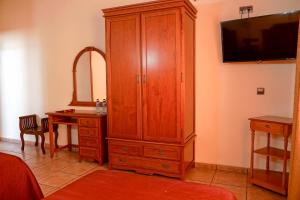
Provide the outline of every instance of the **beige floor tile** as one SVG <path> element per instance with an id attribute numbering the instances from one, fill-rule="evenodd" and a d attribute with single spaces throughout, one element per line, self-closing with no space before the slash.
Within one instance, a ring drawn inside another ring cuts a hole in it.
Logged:
<path id="1" fill-rule="evenodd" d="M 61 172 L 54 172 L 56 173 L 52 173 L 51 175 L 40 180 L 39 181 L 40 184 L 42 184 L 54 187 L 61 187 L 67 183 L 71 182 L 73 180 L 79 176 L 72 175 Z"/>
<path id="2" fill-rule="evenodd" d="M 212 183 L 215 184 L 229 185 L 231 186 L 246 187 L 247 185 L 247 175 L 240 173 L 231 172 L 219 171 L 217 170 L 213 180 Z"/>
<path id="3" fill-rule="evenodd" d="M 41 189 L 44 195 L 44 197 L 45 197 L 53 193 L 58 190 L 59 190 L 59 187 L 55 187 L 42 184 L 40 184 Z"/>
<path id="4" fill-rule="evenodd" d="M 46 163 L 46 164 L 39 167 L 32 168 L 32 170 L 38 181 L 42 179 L 50 176 L 54 173 L 57 172 L 66 167 L 69 165 L 73 164 L 69 162 L 63 160 L 57 159 L 58 160 L 53 160 L 49 162 Z"/>
<path id="5" fill-rule="evenodd" d="M 55 152 L 55 156 L 59 159 L 62 159 L 69 162 L 77 162 L 79 161 L 79 157 L 78 152 L 74 152 L 74 151 L 71 152 L 69 151 L 64 150 L 56 153 Z"/>
<path id="6" fill-rule="evenodd" d="M 10 151 L 2 150 L 0 150 L 0 152 L 16 156 L 22 159 L 23 160 L 28 160 L 34 158 L 32 156 L 24 153 L 18 153 Z"/>
<path id="7" fill-rule="evenodd" d="M 212 169 L 204 168 L 193 168 L 189 170 L 186 176 L 186 180 L 189 181 L 197 181 L 197 182 L 210 184 L 215 174 L 216 170 Z"/>
<path id="8" fill-rule="evenodd" d="M 232 192 L 233 192 L 237 199 L 238 200 L 246 200 L 246 192 L 247 188 L 245 187 L 239 187 L 227 185 L 217 184 L 212 184 L 213 186 L 217 186 L 223 188 L 224 188 Z"/>
<path id="9" fill-rule="evenodd" d="M 85 174 L 94 168 L 95 168 L 99 165 L 97 163 L 84 161 L 79 162 L 77 161 L 78 162 L 73 162 L 73 163 L 60 170 L 61 171 L 65 173 L 66 173 L 79 176 Z"/>
<path id="10" fill-rule="evenodd" d="M 39 156 L 36 156 L 31 159 L 25 160 L 25 162 L 26 162 L 28 166 L 33 168 L 36 167 L 40 167 L 52 161 L 54 159 L 51 159 L 49 155 L 43 155 Z"/>
<path id="11" fill-rule="evenodd" d="M 247 200 L 284 200 L 288 199 L 286 197 L 267 190 L 257 186 L 250 186 L 252 187 L 248 187 L 247 192 Z"/>

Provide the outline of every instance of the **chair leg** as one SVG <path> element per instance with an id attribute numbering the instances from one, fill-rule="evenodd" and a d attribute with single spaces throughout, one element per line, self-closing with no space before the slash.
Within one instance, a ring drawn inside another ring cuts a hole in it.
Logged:
<path id="1" fill-rule="evenodd" d="M 21 145 L 21 150 L 24 151 L 25 142 L 24 141 L 24 133 L 20 133 L 21 142 L 22 146 Z"/>
<path id="2" fill-rule="evenodd" d="M 42 134 L 40 135 L 42 140 L 41 143 L 41 148 L 44 155 L 45 153 L 45 147 L 44 149 L 45 138 L 44 134 Z"/>
<path id="3" fill-rule="evenodd" d="M 55 137 L 55 147 L 56 149 L 59 148 L 58 143 L 58 131 L 54 131 Z"/>
<path id="4" fill-rule="evenodd" d="M 38 142 L 39 140 L 38 135 L 35 135 L 36 140 L 35 145 L 36 146 L 38 146 Z"/>

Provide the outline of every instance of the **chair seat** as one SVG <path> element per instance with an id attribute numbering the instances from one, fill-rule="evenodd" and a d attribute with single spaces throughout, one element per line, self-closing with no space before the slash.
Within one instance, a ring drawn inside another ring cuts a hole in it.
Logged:
<path id="1" fill-rule="evenodd" d="M 40 126 L 37 126 L 39 127 L 25 129 L 21 131 L 24 133 L 35 135 L 36 134 L 42 134 L 44 132 Z"/>

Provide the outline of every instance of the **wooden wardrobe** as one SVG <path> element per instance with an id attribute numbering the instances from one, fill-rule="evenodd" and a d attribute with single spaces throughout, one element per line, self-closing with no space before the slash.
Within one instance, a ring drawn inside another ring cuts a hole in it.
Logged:
<path id="1" fill-rule="evenodd" d="M 300 184 L 300 25 L 299 23 L 298 40 L 297 52 L 296 67 L 296 80 L 295 87 L 294 108 L 294 121 L 293 126 L 292 141 L 291 154 L 289 184 L 288 196 L 288 200 L 299 200 L 300 198 L 300 192 L 299 188 Z"/>
<path id="2" fill-rule="evenodd" d="M 109 167 L 115 169 L 133 170 L 140 173 L 153 174 L 160 174 L 168 176 L 183 178 L 188 168 L 194 166 L 195 160 L 195 82 L 195 24 L 196 10 L 188 0 L 162 0 L 108 9 L 103 10 L 106 22 L 107 82 L 108 104 L 108 133 Z"/>

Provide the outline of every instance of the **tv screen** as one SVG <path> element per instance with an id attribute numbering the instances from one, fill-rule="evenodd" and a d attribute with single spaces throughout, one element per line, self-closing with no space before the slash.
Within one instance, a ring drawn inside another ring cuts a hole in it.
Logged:
<path id="1" fill-rule="evenodd" d="M 223 59 L 223 62 L 235 62 L 258 61 L 283 60 L 295 59 L 297 54 L 297 46 L 299 22 L 299 11 L 291 13 L 270 15 L 243 19 L 221 22 Z"/>

